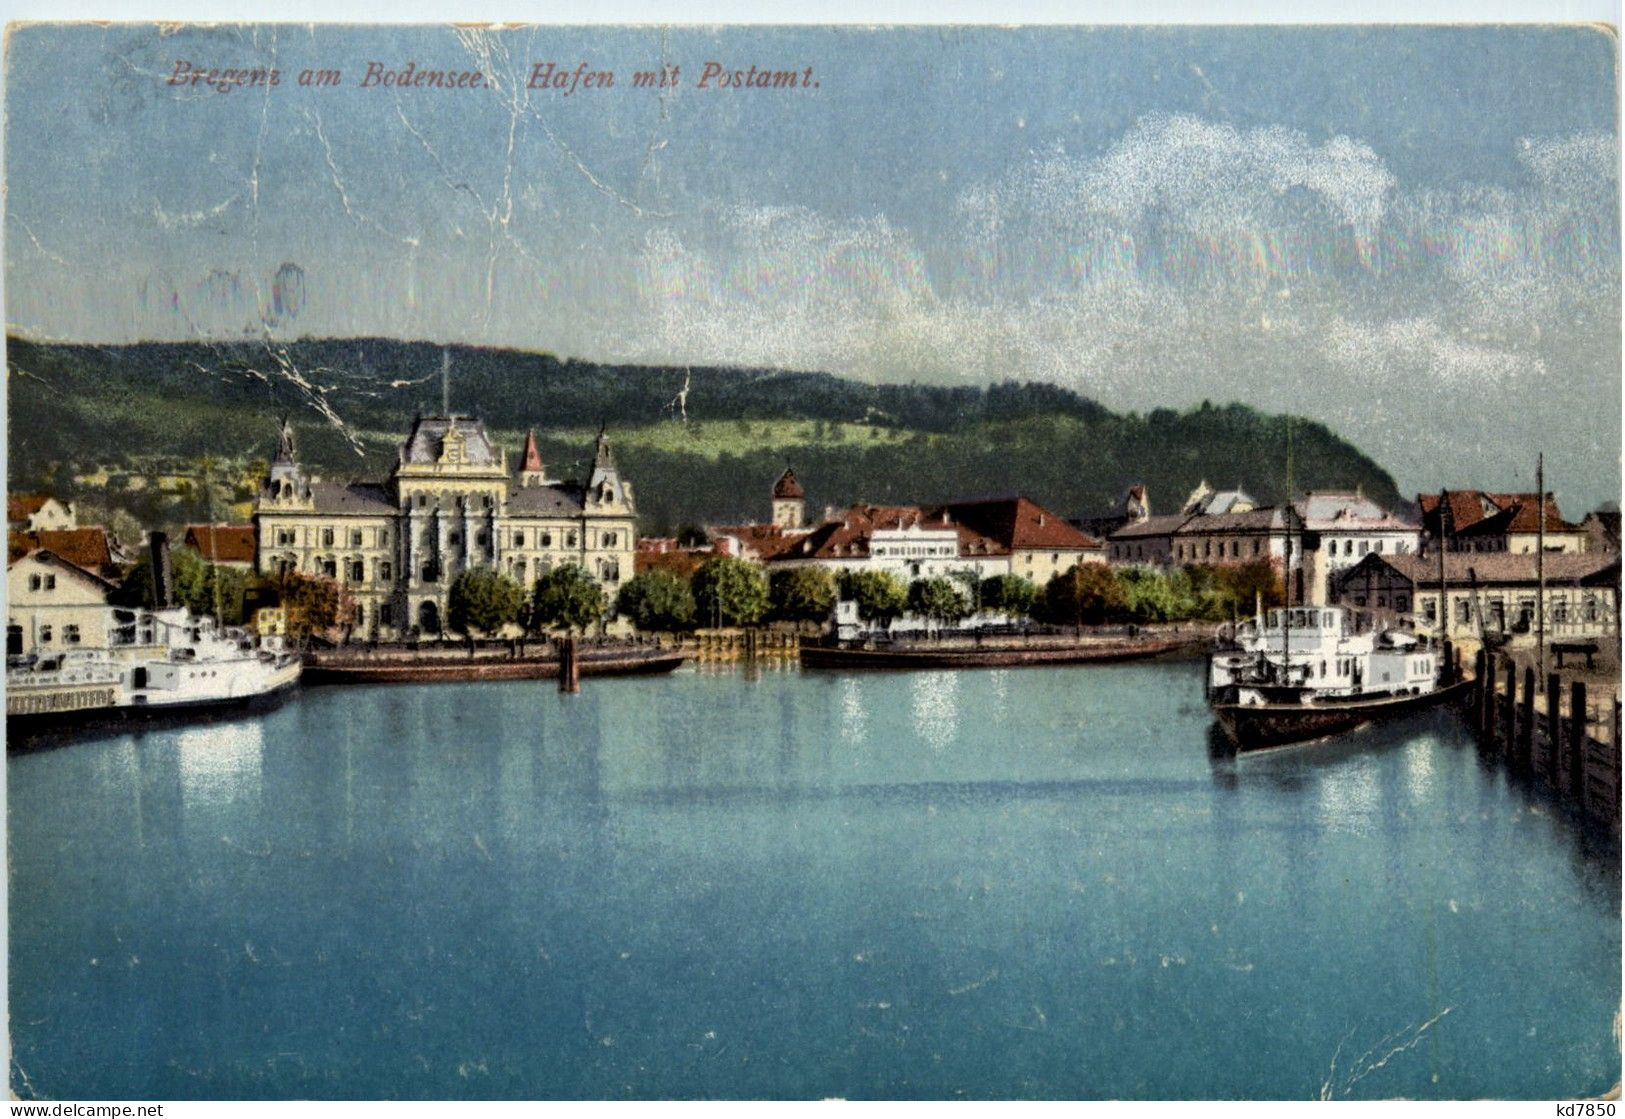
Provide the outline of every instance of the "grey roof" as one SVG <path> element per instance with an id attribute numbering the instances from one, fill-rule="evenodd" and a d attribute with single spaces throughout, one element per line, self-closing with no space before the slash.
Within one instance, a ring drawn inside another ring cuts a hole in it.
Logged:
<path id="1" fill-rule="evenodd" d="M 1127 524 L 1110 535 L 1112 540 L 1170 535 L 1179 529 L 1190 517 L 1185 514 L 1165 514 L 1148 517 L 1146 520 Z"/>
<path id="2" fill-rule="evenodd" d="M 347 483 L 318 482 L 312 484 L 311 489 L 316 511 L 322 513 L 387 515 L 399 511 L 381 484 L 355 482 Z"/>
<path id="3" fill-rule="evenodd" d="M 1360 529 L 1401 529 L 1420 530 L 1420 525 L 1404 521 L 1385 510 L 1375 502 L 1360 493 L 1311 493 L 1293 504 L 1297 512 L 1306 522 L 1309 528 L 1316 531 L 1337 528 Z"/>
<path id="4" fill-rule="evenodd" d="M 523 487 L 510 490 L 507 502 L 507 508 L 509 516 L 572 516 L 580 514 L 585 506 L 579 485 L 571 483 Z"/>
<path id="5" fill-rule="evenodd" d="M 1267 531 L 1284 527 L 1285 519 L 1279 507 L 1268 507 L 1248 512 L 1192 516 L 1176 533 L 1182 535 L 1192 535 L 1222 532 L 1226 533 Z"/>
<path id="6" fill-rule="evenodd" d="M 1187 511 L 1203 515 L 1216 515 L 1229 514 L 1238 504 L 1256 505 L 1255 500 L 1243 491 L 1238 489 L 1227 491 L 1216 491 L 1205 496 L 1190 506 Z"/>
<path id="7" fill-rule="evenodd" d="M 402 448 L 402 461 L 411 464 L 434 464 L 440 460 L 442 440 L 453 427 L 466 438 L 467 460 L 470 464 L 500 466 L 500 458 L 488 436 L 483 422 L 473 417 L 453 416 L 449 417 L 419 417 Z"/>

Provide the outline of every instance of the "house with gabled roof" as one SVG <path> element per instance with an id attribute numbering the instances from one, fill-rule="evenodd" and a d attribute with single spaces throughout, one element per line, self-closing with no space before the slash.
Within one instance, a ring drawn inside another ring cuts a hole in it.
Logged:
<path id="1" fill-rule="evenodd" d="M 1459 551 L 1443 554 L 1443 593 L 1447 600 L 1448 634 L 1451 638 L 1502 635 L 1518 640 L 1533 639 L 1541 579 L 1545 585 L 1545 628 L 1549 639 L 1619 635 L 1620 556 L 1564 553 L 1549 554 L 1537 568 L 1537 556 L 1530 552 L 1478 553 Z M 1441 602 L 1440 554 L 1422 555 L 1371 554 L 1332 579 L 1332 601 L 1356 608 L 1415 615 L 1436 626 Z"/>
<path id="2" fill-rule="evenodd" d="M 78 528 L 74 504 L 45 494 L 8 494 L 8 530 L 18 532 L 58 531 Z"/>
<path id="3" fill-rule="evenodd" d="M 1423 529 L 1432 540 L 1444 539 L 1446 551 L 1481 553 L 1533 553 L 1542 537 L 1541 510 L 1545 508 L 1544 545 L 1547 552 L 1578 554 L 1584 552 L 1588 543 L 1586 531 L 1562 518 L 1555 498 L 1549 491 L 1542 497 L 1534 493 L 1499 493 L 1475 490 L 1445 490 L 1437 494 L 1418 494 Z"/>
<path id="4" fill-rule="evenodd" d="M 80 566 L 47 549 L 35 548 L 8 563 L 7 624 L 7 656 L 43 655 L 78 648 L 107 648 L 109 644 L 109 597 L 116 588 L 112 582 L 94 571 Z"/>

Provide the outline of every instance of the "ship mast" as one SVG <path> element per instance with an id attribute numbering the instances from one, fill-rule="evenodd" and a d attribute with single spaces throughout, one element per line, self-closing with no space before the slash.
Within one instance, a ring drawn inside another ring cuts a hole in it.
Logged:
<path id="1" fill-rule="evenodd" d="M 1291 681 L 1290 641 L 1291 627 L 1292 585 L 1292 560 L 1293 556 L 1292 537 L 1293 452 L 1292 437 L 1292 417 L 1288 415 L 1286 421 L 1287 452 L 1286 457 L 1286 491 L 1283 506 L 1283 520 L 1285 532 L 1284 596 L 1283 621 L 1283 668 L 1285 681 L 1290 687 Z"/>
<path id="2" fill-rule="evenodd" d="M 1544 454 L 1540 452 L 1537 459 L 1537 500 L 1539 504 L 1536 565 L 1537 583 L 1536 616 L 1537 638 L 1537 679 L 1545 679 L 1545 596 L 1544 563 L 1546 520 L 1546 494 L 1544 486 Z"/>

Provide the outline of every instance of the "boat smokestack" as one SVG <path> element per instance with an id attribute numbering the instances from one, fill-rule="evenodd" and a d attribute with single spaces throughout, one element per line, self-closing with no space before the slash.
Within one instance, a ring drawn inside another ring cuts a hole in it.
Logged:
<path id="1" fill-rule="evenodd" d="M 172 604 L 173 578 L 170 552 L 166 533 L 159 531 L 154 531 L 150 533 L 149 541 L 154 609 L 161 610 L 169 608 Z"/>

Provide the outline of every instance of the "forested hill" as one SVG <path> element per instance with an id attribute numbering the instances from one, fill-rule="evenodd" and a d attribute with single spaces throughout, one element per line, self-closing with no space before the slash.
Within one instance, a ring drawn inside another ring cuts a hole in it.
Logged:
<path id="1" fill-rule="evenodd" d="M 299 341 L 272 350 L 260 343 L 91 346 L 8 339 L 10 482 L 14 489 L 72 490 L 71 476 L 97 464 L 136 470 L 170 468 L 204 457 L 241 462 L 266 457 L 280 416 L 292 416 L 304 460 L 328 478 L 382 477 L 415 413 L 440 410 L 442 354 L 449 355 L 451 404 L 457 413 L 478 415 L 515 451 L 525 429 L 535 428 L 551 471 L 567 475 L 586 461 L 597 425 L 608 425 L 623 473 L 635 482 L 646 532 L 670 531 L 680 524 L 767 516 L 768 488 L 787 463 L 795 467 L 814 510 L 855 501 L 926 501 L 1019 491 L 1066 515 L 1104 513 L 1136 482 L 1148 485 L 1154 512 L 1170 511 L 1204 478 L 1219 488 L 1240 484 L 1261 500 L 1277 499 L 1285 485 L 1287 421 L 1238 405 L 1118 415 L 1089 399 L 1054 385 L 1012 382 L 985 387 L 871 384 L 818 373 L 739 369 L 600 365 L 527 352 L 373 339 Z M 1400 500 L 1392 479 L 1378 464 L 1316 422 L 1293 423 L 1295 484 L 1299 488 L 1355 488 L 1388 505 Z"/>

